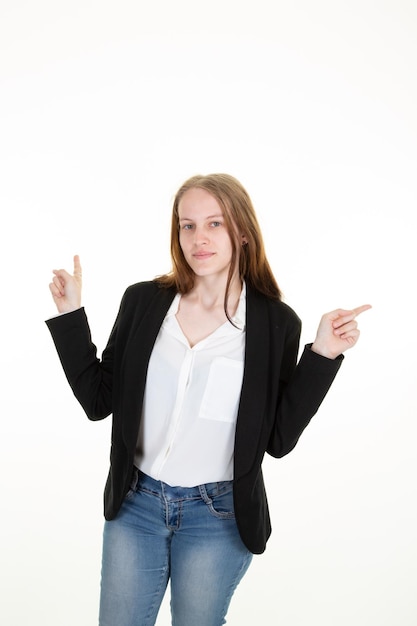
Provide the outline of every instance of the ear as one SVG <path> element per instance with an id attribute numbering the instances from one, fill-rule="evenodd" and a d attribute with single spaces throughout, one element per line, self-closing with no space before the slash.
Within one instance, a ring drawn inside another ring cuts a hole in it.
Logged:
<path id="1" fill-rule="evenodd" d="M 241 245 L 244 246 L 248 244 L 246 236 L 242 234 L 241 239 Z"/>

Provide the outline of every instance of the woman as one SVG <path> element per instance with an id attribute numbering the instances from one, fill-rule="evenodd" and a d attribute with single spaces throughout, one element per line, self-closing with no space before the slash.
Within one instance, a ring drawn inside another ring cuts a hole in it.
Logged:
<path id="1" fill-rule="evenodd" d="M 233 593 L 248 567 L 253 553 L 263 553 L 271 529 L 261 467 L 265 452 L 279 458 L 291 451 L 325 396 L 341 364 L 343 352 L 356 344 L 359 334 L 355 317 L 370 306 L 334 311 L 322 317 L 314 343 L 306 347 L 297 365 L 301 321 L 281 299 L 280 291 L 266 259 L 262 238 L 251 200 L 239 182 L 227 174 L 191 177 L 179 190 L 173 204 L 171 242 L 172 272 L 149 282 L 136 284 L 127 289 L 107 345 L 99 361 L 81 302 L 81 268 L 79 258 L 74 256 L 74 274 L 55 269 L 50 289 L 60 315 L 47 322 L 70 385 L 89 418 L 96 421 L 113 413 L 111 464 L 105 491 L 105 512 L 100 611 L 100 626 L 146 626 L 154 624 L 169 579 L 171 583 L 172 624 L 179 626 L 217 626 L 223 623 Z"/>

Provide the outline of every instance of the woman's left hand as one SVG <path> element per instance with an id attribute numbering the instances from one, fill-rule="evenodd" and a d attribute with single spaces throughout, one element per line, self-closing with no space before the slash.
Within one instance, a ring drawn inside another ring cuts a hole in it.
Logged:
<path id="1" fill-rule="evenodd" d="M 328 358 L 334 359 L 348 349 L 354 346 L 357 342 L 359 338 L 360 332 L 355 318 L 361 313 L 371 308 L 371 305 L 366 304 L 350 310 L 338 309 L 324 315 L 321 319 L 317 332 L 316 338 L 311 348 L 315 352 Z"/>

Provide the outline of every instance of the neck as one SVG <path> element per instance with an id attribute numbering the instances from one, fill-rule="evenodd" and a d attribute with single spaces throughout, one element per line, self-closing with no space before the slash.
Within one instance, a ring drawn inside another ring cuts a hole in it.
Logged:
<path id="1" fill-rule="evenodd" d="M 218 307 L 224 309 L 224 302 L 227 280 L 220 281 L 214 277 L 196 277 L 195 283 L 193 288 L 189 294 L 190 297 L 201 303 L 204 307 L 213 309 Z M 242 286 L 240 278 L 235 274 L 230 284 L 227 306 L 229 315 L 231 316 L 235 313 L 241 292 Z"/>

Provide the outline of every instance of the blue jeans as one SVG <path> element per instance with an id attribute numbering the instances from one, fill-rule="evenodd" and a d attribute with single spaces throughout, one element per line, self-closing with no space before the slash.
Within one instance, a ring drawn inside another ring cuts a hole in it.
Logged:
<path id="1" fill-rule="evenodd" d="M 172 487 L 134 470 L 131 488 L 116 519 L 105 522 L 103 548 L 100 612 L 99 626 L 150 626 L 154 624 L 169 580 L 171 587 L 172 626 L 218 626 L 225 623 L 225 617 L 234 591 L 250 565 L 252 555 L 244 545 L 239 535 L 234 517 L 232 481 L 206 484 L 190 488 Z"/>

